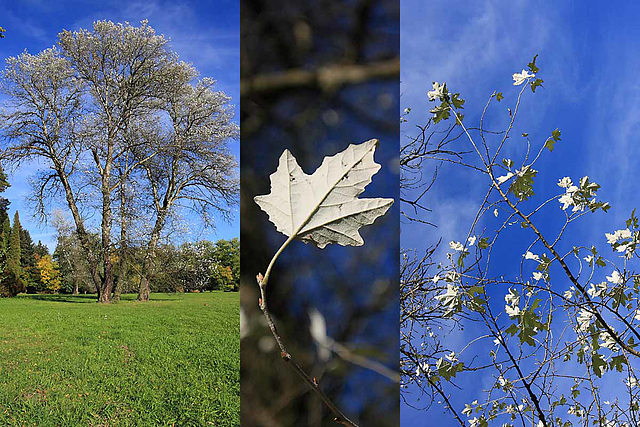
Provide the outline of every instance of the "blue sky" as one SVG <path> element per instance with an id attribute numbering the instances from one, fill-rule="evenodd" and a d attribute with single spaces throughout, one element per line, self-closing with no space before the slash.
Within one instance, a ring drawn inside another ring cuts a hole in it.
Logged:
<path id="1" fill-rule="evenodd" d="M 533 141 L 543 142 L 556 127 L 562 131 L 562 141 L 538 163 L 539 177 L 536 181 L 537 196 L 561 194 L 555 182 L 566 175 L 576 181 L 586 174 L 602 186 L 598 198 L 612 202 L 613 208 L 606 214 L 587 215 L 572 230 L 567 245 L 574 243 L 595 244 L 608 256 L 604 234 L 623 227 L 632 209 L 640 206 L 638 159 L 640 155 L 640 82 L 636 76 L 640 65 L 640 29 L 635 18 L 640 14 L 640 6 L 632 2 L 620 3 L 570 2 L 485 1 L 481 2 L 401 0 L 401 107 L 411 107 L 412 111 L 401 131 L 401 138 L 414 133 L 415 125 L 426 123 L 431 108 L 426 95 L 432 81 L 447 82 L 448 87 L 466 99 L 465 110 L 467 123 L 477 124 L 477 119 L 489 96 L 495 90 L 503 91 L 505 98 L 502 104 L 494 105 L 494 115 L 506 117 L 506 108 L 511 107 L 519 88 L 512 86 L 512 74 L 523 69 L 535 54 L 540 54 L 537 61 L 545 86 L 534 95 L 526 94 L 518 121 L 522 132 L 529 132 Z M 462 170 L 444 167 L 425 203 L 434 210 L 428 219 L 438 225 L 438 229 L 429 229 L 417 224 L 402 223 L 401 244 L 403 248 L 421 248 L 441 237 L 444 242 L 464 239 L 484 193 L 485 183 Z M 402 424 L 409 426 L 431 426 L 441 420 L 441 409 L 435 404 L 428 414 L 402 406 Z M 463 384 L 462 394 L 478 384 Z M 513 156 L 521 152 L 514 137 Z M 487 229 L 491 231 L 494 224 L 488 222 Z"/>
<path id="2" fill-rule="evenodd" d="M 17 55 L 26 49 L 34 54 L 54 44 L 60 31 L 91 27 L 94 20 L 128 21 L 134 26 L 145 18 L 157 32 L 171 39 L 171 44 L 182 60 L 192 63 L 203 77 L 211 77 L 217 80 L 216 88 L 230 95 L 237 111 L 235 121 L 239 124 L 239 2 L 235 0 L 217 0 L 213 2 L 144 0 L 124 1 L 64 1 L 52 2 L 44 0 L 4 1 L 0 3 L 0 26 L 6 29 L 5 39 L 0 40 L 0 58 Z M 20 212 L 22 225 L 30 231 L 34 241 L 42 240 L 52 251 L 55 247 L 55 232 L 49 227 L 40 225 L 32 217 L 32 213 L 26 205 L 25 198 L 29 191 L 28 176 L 32 174 L 34 168 L 23 168 L 8 179 L 12 185 L 3 196 L 11 200 L 10 217 L 17 208 Z M 230 224 L 219 219 L 216 232 L 201 233 L 194 226 L 194 233 L 189 239 L 207 238 L 214 240 L 239 236 L 239 216 L 236 208 L 236 219 Z M 233 141 L 231 145 L 233 153 L 239 158 L 239 141 Z"/>

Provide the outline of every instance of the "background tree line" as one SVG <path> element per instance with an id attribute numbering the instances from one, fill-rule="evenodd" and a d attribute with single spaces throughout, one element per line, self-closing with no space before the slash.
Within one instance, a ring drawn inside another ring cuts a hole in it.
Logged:
<path id="1" fill-rule="evenodd" d="M 11 222 L 8 212 L 9 200 L 0 196 L 0 296 L 14 296 L 20 293 L 96 293 L 82 247 L 72 227 L 65 221 L 60 212 L 54 212 L 54 224 L 57 230 L 57 244 L 53 254 L 49 253 L 48 247 L 40 241 L 34 243 L 28 230 L 23 228 L 17 210 Z M 239 287 L 240 263 L 240 245 L 238 237 L 230 240 L 219 240 L 215 243 L 206 240 L 178 245 L 165 244 L 158 247 L 156 256 L 163 267 L 150 279 L 152 292 L 199 292 L 209 290 L 237 291 Z M 126 270 L 118 267 L 115 278 L 120 290 L 130 293 L 138 289 L 147 248 L 132 245 L 128 251 Z M 10 185 L 0 168 L 0 193 Z M 123 260 L 114 255 L 112 262 L 119 267 L 123 264 Z M 92 239 L 95 245 L 99 246 L 99 236 L 94 232 Z"/>

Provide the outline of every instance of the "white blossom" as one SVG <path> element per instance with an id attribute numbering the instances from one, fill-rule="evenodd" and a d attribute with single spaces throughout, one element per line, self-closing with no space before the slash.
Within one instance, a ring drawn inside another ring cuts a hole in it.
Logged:
<path id="1" fill-rule="evenodd" d="M 494 209 L 493 213 L 495 217 L 499 217 L 498 216 L 499 213 L 497 208 L 495 209 Z"/>
<path id="2" fill-rule="evenodd" d="M 505 307 L 505 311 L 510 317 L 514 317 L 518 316 L 521 312 L 521 311 L 518 306 L 512 306 L 506 305 Z"/>
<path id="3" fill-rule="evenodd" d="M 632 235 L 631 231 L 627 228 L 628 229 L 617 230 L 613 232 L 615 233 L 605 233 L 605 235 L 609 244 L 613 244 L 618 242 L 619 241 L 625 239 L 629 239 L 633 236 Z"/>
<path id="4" fill-rule="evenodd" d="M 603 332 L 599 334 L 599 339 L 602 341 L 601 346 L 615 352 L 616 350 L 617 352 L 616 342 L 614 338 L 607 332 Z"/>
<path id="5" fill-rule="evenodd" d="M 444 96 L 444 83 L 442 86 L 437 82 L 433 82 L 432 87 L 433 85 L 433 89 L 432 91 L 428 91 L 427 96 L 428 94 L 429 101 L 433 101 L 438 100 L 442 97 Z"/>
<path id="6" fill-rule="evenodd" d="M 514 176 L 515 175 L 511 172 L 508 172 L 507 174 L 496 178 L 497 183 L 500 184 L 504 183 L 505 182 Z"/>
<path id="7" fill-rule="evenodd" d="M 523 69 L 521 73 L 514 73 L 512 76 L 514 81 L 513 85 L 515 86 L 523 84 L 526 80 L 526 79 L 535 77 L 535 74 L 529 73 L 529 71 Z"/>
<path id="8" fill-rule="evenodd" d="M 588 295 L 592 298 L 598 297 L 600 296 L 607 291 L 607 282 L 602 282 L 598 284 L 595 284 L 591 283 L 589 288 L 587 291 Z"/>
<path id="9" fill-rule="evenodd" d="M 565 189 L 570 187 L 573 185 L 572 181 L 569 177 L 565 177 L 561 179 L 560 179 L 557 185 L 562 188 L 566 188 Z"/>
<path id="10" fill-rule="evenodd" d="M 450 244 L 449 245 L 452 250 L 459 251 L 466 251 L 464 247 L 464 245 L 462 245 L 462 243 L 456 241 L 452 241 L 448 243 Z"/>
<path id="11" fill-rule="evenodd" d="M 468 238 L 469 246 L 473 246 L 475 243 L 477 239 L 477 236 L 472 236 Z"/>
<path id="12" fill-rule="evenodd" d="M 623 283 L 623 279 L 622 277 L 617 270 L 614 270 L 611 276 L 606 276 L 606 279 L 610 282 L 614 284 L 621 284 Z"/>
<path id="13" fill-rule="evenodd" d="M 534 260 L 539 261 L 540 259 L 541 258 L 537 255 L 532 253 L 533 252 L 527 251 L 525 255 L 524 256 L 526 260 Z"/>
<path id="14" fill-rule="evenodd" d="M 590 325 L 592 317 L 593 319 L 594 314 L 582 308 L 577 318 L 578 326 L 578 331 L 586 332 Z"/>

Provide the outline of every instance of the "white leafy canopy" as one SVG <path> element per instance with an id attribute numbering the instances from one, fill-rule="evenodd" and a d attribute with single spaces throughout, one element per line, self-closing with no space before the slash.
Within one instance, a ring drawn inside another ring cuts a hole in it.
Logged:
<path id="1" fill-rule="evenodd" d="M 305 174 L 292 154 L 286 149 L 281 156 L 277 170 L 270 176 L 271 184 L 271 194 L 256 196 L 254 200 L 269 216 L 270 220 L 276 225 L 277 230 L 290 237 L 297 238 L 305 242 L 312 242 L 320 248 L 332 243 L 343 245 L 359 246 L 365 244 L 358 231 L 361 226 L 371 224 L 380 216 L 386 214 L 394 199 L 378 198 L 358 198 L 380 167 L 374 160 L 374 152 L 379 140 L 372 139 L 360 144 L 351 144 L 343 151 L 333 156 L 325 157 L 319 168 L 311 175 Z"/>

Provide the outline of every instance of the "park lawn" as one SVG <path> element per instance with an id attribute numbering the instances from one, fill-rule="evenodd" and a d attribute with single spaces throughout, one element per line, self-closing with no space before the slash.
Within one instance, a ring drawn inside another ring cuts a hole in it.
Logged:
<path id="1" fill-rule="evenodd" d="M 0 299 L 0 426 L 235 426 L 239 425 L 240 392 L 239 293 L 208 292 L 199 294 L 152 294 L 150 303 L 137 302 L 134 295 L 126 295 L 120 303 L 109 305 L 96 304 L 94 296 L 39 295 Z"/>

